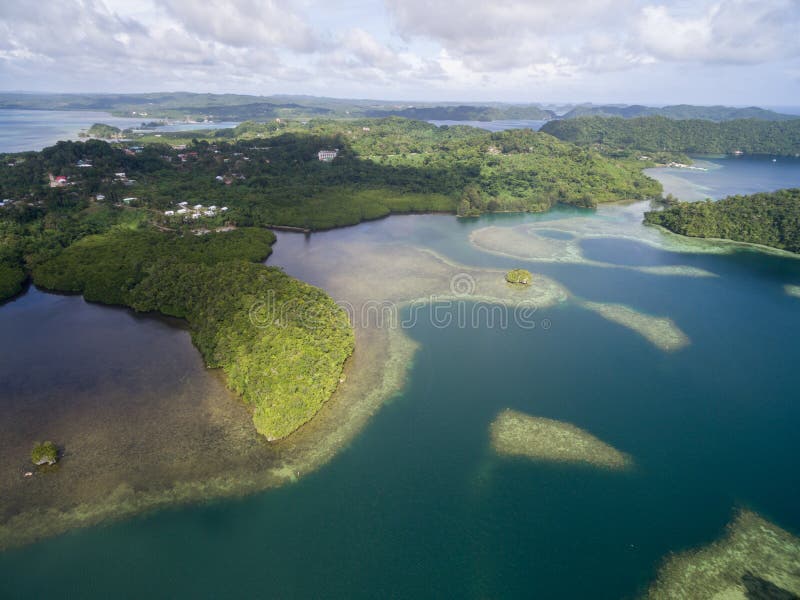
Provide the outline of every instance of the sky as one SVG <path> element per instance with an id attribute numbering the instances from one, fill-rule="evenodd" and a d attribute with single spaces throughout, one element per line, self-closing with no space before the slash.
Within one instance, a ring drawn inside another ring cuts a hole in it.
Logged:
<path id="1" fill-rule="evenodd" d="M 678 103 L 776 106 L 800 106 L 800 0 L 148 0 L 0 0 L 0 91 L 125 92 L 184 91 L 270 95 L 293 94 L 414 101 L 466 101 L 640 103 L 658 105 Z"/>

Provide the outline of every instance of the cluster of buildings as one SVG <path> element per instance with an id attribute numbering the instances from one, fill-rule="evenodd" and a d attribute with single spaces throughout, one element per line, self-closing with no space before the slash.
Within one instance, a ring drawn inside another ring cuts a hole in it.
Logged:
<path id="1" fill-rule="evenodd" d="M 190 207 L 186 201 L 178 203 L 178 208 L 174 210 L 168 210 L 163 213 L 168 217 L 179 216 L 196 220 L 202 217 L 214 217 L 220 214 L 228 211 L 228 207 L 218 207 L 214 205 L 206 207 L 200 203 Z"/>

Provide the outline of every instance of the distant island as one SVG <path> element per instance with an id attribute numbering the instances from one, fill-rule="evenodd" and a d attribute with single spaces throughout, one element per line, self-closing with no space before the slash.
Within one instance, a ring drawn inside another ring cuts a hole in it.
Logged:
<path id="1" fill-rule="evenodd" d="M 458 105 L 460 106 L 445 106 L 413 107 L 401 109 L 374 109 L 366 112 L 366 116 L 371 117 L 397 116 L 411 119 L 426 120 L 481 121 L 506 120 L 510 119 L 521 120 L 549 120 L 556 117 L 556 113 L 534 105 L 494 107 L 486 106 Z"/>
<path id="2" fill-rule="evenodd" d="M 256 120 L 330 118 L 342 119 L 399 116 L 413 119 L 466 121 L 571 119 L 586 116 L 614 116 L 626 118 L 657 116 L 673 119 L 696 119 L 714 121 L 749 119 L 772 121 L 790 120 L 798 117 L 756 107 L 678 105 L 658 107 L 636 105 L 610 105 L 572 104 L 560 107 L 561 116 L 554 110 L 539 103 L 518 103 L 496 102 L 479 103 L 427 102 L 404 102 L 381 100 L 346 99 L 298 95 L 261 96 L 237 94 L 212 94 L 181 92 L 137 94 L 46 94 L 5 92 L 0 94 L 0 109 L 73 110 L 108 111 L 116 116 L 197 121 L 235 121 Z"/>
<path id="3" fill-rule="evenodd" d="M 760 193 L 747 196 L 731 196 L 720 201 L 688 202 L 672 203 L 666 210 L 645 212 L 645 222 L 663 227 L 675 233 L 691 237 L 718 238 L 767 246 L 796 253 L 800 253 L 800 187 L 768 193 Z"/>
<path id="4" fill-rule="evenodd" d="M 580 105 L 566 112 L 561 118 L 566 119 L 589 116 L 632 118 L 651 116 L 660 116 L 671 119 L 682 120 L 706 120 L 718 122 L 741 119 L 754 119 L 770 121 L 780 121 L 798 119 L 797 115 L 784 114 L 757 107 L 740 108 L 725 106 L 700 106 L 683 104 L 660 107 L 655 107 L 639 105 Z"/>
<path id="5" fill-rule="evenodd" d="M 573 119 L 550 121 L 540 129 L 564 141 L 586 146 L 591 146 L 611 152 L 622 150 L 641 152 L 659 152 L 725 154 L 758 154 L 791 156 L 800 155 L 800 118 L 787 121 L 735 120 L 718 123 L 704 120 L 677 120 L 659 116 L 652 116 L 628 119 L 617 117 L 582 117 Z"/>
<path id="6" fill-rule="evenodd" d="M 105 139 L 111 139 L 119 137 L 123 131 L 120 128 L 100 123 L 95 123 L 87 131 L 88 136 Z"/>

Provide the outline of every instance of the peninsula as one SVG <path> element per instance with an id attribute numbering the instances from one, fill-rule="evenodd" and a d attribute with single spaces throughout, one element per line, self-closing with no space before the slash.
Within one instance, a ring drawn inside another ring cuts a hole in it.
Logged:
<path id="1" fill-rule="evenodd" d="M 674 203 L 663 210 L 645 212 L 645 223 L 661 226 L 675 233 L 691 237 L 716 238 L 761 245 L 796 253 L 800 252 L 800 189 L 796 188 L 767 193 L 760 193 L 747 196 L 731 196 L 720 201 L 684 202 Z"/>

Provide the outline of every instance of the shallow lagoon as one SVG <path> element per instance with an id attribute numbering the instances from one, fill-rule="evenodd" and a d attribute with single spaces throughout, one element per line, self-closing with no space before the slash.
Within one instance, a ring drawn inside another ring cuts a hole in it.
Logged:
<path id="1" fill-rule="evenodd" d="M 0 152 L 18 152 L 41 149 L 54 144 L 60 140 L 77 140 L 81 130 L 86 130 L 95 123 L 102 123 L 121 128 L 137 128 L 151 119 L 147 117 L 130 118 L 114 116 L 107 112 L 99 111 L 65 111 L 0 109 Z M 152 133 L 225 128 L 237 126 L 238 122 L 221 122 L 219 123 L 178 123 L 156 128 Z"/>
<path id="2" fill-rule="evenodd" d="M 324 467 L 286 487 L 238 499 L 172 510 L 71 533 L 0 555 L 0 595 L 13 597 L 71 593 L 86 596 L 197 595 L 351 596 L 631 597 L 648 589 L 664 556 L 720 538 L 736 507 L 748 507 L 795 534 L 800 531 L 799 406 L 795 403 L 800 313 L 786 286 L 800 285 L 800 261 L 744 249 L 723 255 L 673 244 L 667 235 L 636 225 L 643 205 L 586 210 L 562 209 L 543 215 L 500 215 L 461 221 L 445 216 L 398 217 L 310 236 L 281 233 L 271 262 L 336 294 L 359 287 L 361 295 L 403 295 L 401 270 L 377 259 L 398 249 L 424 248 L 468 269 L 479 286 L 484 271 L 523 266 L 566 289 L 566 299 L 537 310 L 534 328 L 490 326 L 440 327 L 431 307 L 420 310 L 408 335 L 420 345 L 403 393 L 381 408 L 362 431 Z M 575 425 L 630 456 L 637 467 L 617 474 L 577 465 L 544 464 L 497 456 L 491 447 L 490 426 L 499 412 L 507 408 Z M 569 230 L 575 242 L 579 261 L 522 260 L 483 250 L 469 243 L 471 234 L 489 226 Z M 642 314 L 671 319 L 692 342 L 678 351 L 666 352 L 635 331 L 585 308 L 586 303 L 624 305 Z M 647 271 L 652 266 L 687 266 L 714 275 L 702 277 Z M 403 264 L 407 278 L 432 273 L 418 258 Z M 788 170 L 775 187 L 800 183 L 800 169 Z M 365 286 L 363 265 L 383 268 Z M 124 312 L 85 304 L 88 310 Z M 121 360 L 119 378 L 132 365 Z"/>

